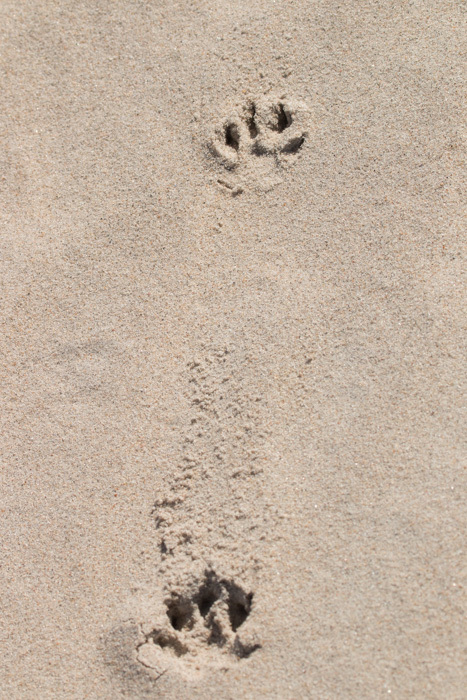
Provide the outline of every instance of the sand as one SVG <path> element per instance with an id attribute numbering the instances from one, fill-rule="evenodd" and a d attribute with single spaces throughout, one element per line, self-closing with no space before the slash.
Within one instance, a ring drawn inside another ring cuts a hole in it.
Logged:
<path id="1" fill-rule="evenodd" d="M 457 1 L 205 0 L 2 0 L 0 4 L 1 60 L 0 154 L 1 288 L 1 613 L 0 697 L 5 699 L 118 698 L 235 699 L 460 699 L 465 697 L 465 489 L 462 396 L 464 392 L 462 196 L 464 192 L 463 5 Z"/>

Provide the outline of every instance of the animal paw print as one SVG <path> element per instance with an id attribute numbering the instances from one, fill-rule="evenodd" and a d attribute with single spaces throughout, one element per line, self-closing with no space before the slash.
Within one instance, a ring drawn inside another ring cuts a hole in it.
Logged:
<path id="1" fill-rule="evenodd" d="M 281 181 L 280 172 L 291 163 L 302 148 L 308 135 L 307 124 L 307 110 L 303 104 L 282 98 L 275 100 L 262 99 L 251 101 L 240 110 L 225 119 L 221 125 L 216 128 L 210 142 L 210 149 L 212 153 L 227 172 L 236 179 L 218 179 L 219 183 L 233 190 L 243 191 L 243 185 L 247 185 L 255 182 L 260 185 L 276 184 Z"/>
<path id="2" fill-rule="evenodd" d="M 252 606 L 253 594 L 247 592 L 235 582 L 218 577 L 213 571 L 206 571 L 201 583 L 192 583 L 183 592 L 177 591 L 170 594 L 164 602 L 166 610 L 165 619 L 161 619 L 159 623 L 143 630 L 143 638 L 137 649 L 137 661 L 145 667 L 160 674 L 170 669 L 185 672 L 190 669 L 200 669 L 200 664 L 217 665 L 229 660 L 238 660 L 247 658 L 261 646 L 258 642 L 247 635 L 240 635 L 239 631 L 249 617 Z"/>

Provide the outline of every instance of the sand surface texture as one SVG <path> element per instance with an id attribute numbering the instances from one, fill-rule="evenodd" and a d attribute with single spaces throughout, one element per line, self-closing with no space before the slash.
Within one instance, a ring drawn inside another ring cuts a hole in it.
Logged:
<path id="1" fill-rule="evenodd" d="M 465 29 L 461 1 L 350 0 L 0 0 L 1 451 L 1 616 L 0 695 L 1 699 L 172 698 L 177 700 L 259 698 L 460 700 L 465 697 L 464 647 L 465 483 L 462 474 L 462 222 L 464 140 L 462 90 Z"/>

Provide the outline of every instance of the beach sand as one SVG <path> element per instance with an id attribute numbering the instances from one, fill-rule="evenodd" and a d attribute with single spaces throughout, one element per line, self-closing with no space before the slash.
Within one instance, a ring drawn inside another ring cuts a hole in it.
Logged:
<path id="1" fill-rule="evenodd" d="M 6 699 L 119 698 L 230 699 L 460 699 L 465 697 L 465 480 L 461 405 L 464 386 L 462 205 L 465 147 L 462 3 L 454 1 L 208 0 L 4 0 L 0 3 L 1 65 L 0 150 L 1 302 L 1 626 L 0 697 Z"/>

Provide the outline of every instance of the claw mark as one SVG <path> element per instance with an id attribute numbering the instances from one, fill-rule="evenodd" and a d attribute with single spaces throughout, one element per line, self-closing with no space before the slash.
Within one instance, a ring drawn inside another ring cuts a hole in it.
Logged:
<path id="1" fill-rule="evenodd" d="M 255 139 L 258 135 L 258 131 L 255 120 L 256 112 L 256 107 L 253 101 L 249 107 L 249 109 L 247 113 L 247 117 L 246 121 L 251 139 Z"/>
<path id="2" fill-rule="evenodd" d="M 284 109 L 284 105 L 279 103 L 277 110 L 278 113 L 277 130 L 281 134 L 287 127 L 289 127 L 291 123 L 291 119 L 287 115 Z"/>
<path id="3" fill-rule="evenodd" d="M 235 124 L 231 123 L 225 126 L 225 141 L 227 146 L 237 151 L 239 150 L 240 140 L 238 129 Z"/>
<path id="4" fill-rule="evenodd" d="M 282 153 L 297 153 L 302 146 L 305 140 L 304 136 L 300 137 L 293 138 L 284 145 L 282 149 Z"/>

